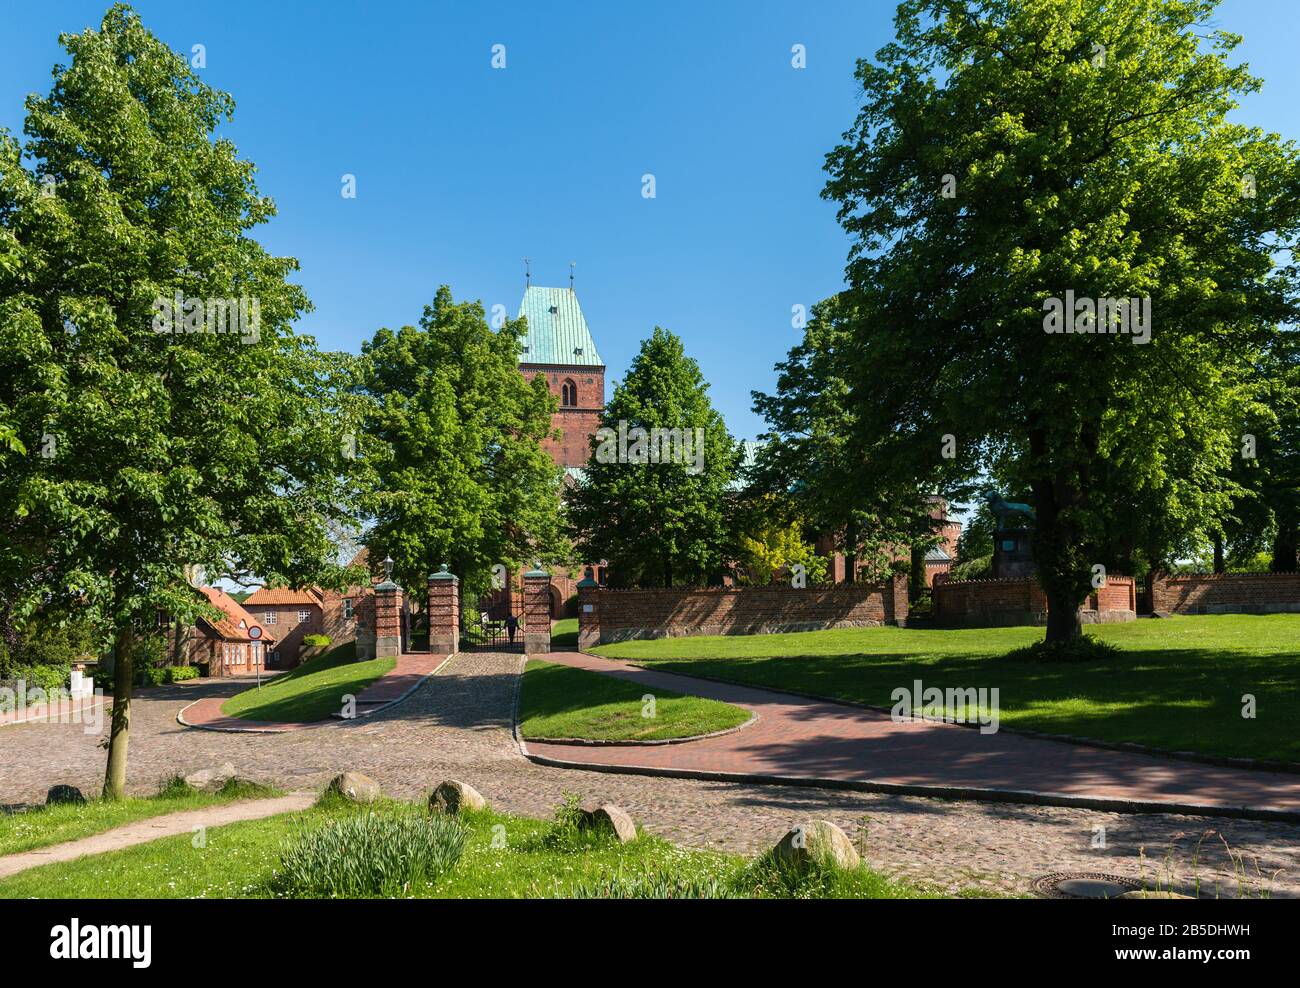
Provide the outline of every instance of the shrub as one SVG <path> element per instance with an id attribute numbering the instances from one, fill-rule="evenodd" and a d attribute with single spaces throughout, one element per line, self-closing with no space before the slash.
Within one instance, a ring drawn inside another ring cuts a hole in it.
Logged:
<path id="1" fill-rule="evenodd" d="M 392 897 L 407 894 L 415 886 L 434 882 L 454 866 L 463 852 L 467 832 L 457 819 L 441 815 L 429 817 L 418 811 L 401 811 L 383 814 L 371 811 L 331 822 L 315 830 L 301 832 L 294 843 L 286 844 L 270 887 L 275 894 L 288 898 L 321 898 Z"/>
<path id="2" fill-rule="evenodd" d="M 173 666 L 175 667 L 167 667 L 170 675 L 168 682 L 181 682 L 198 678 L 199 674 L 199 670 L 194 666 Z"/>
<path id="3" fill-rule="evenodd" d="M 332 642 L 330 636 L 322 634 L 306 634 L 303 639 L 304 644 L 311 647 L 322 647 L 329 646 Z"/>
<path id="4" fill-rule="evenodd" d="M 48 692 L 68 687 L 70 676 L 70 666 L 58 665 L 39 664 L 25 667 L 20 666 L 12 670 L 16 678 L 25 680 L 28 691 L 38 687 Z"/>
<path id="5" fill-rule="evenodd" d="M 625 875 L 621 873 L 573 885 L 568 896 L 575 899 L 728 899 L 741 897 L 730 884 L 717 876 L 676 874 L 665 866 L 655 871 L 639 875 Z"/>
<path id="6" fill-rule="evenodd" d="M 949 575 L 952 580 L 957 581 L 966 580 L 987 579 L 992 578 L 993 572 L 992 562 L 993 558 L 991 552 L 990 554 L 973 558 L 956 563 L 950 568 Z"/>
<path id="7" fill-rule="evenodd" d="M 1008 652 L 1004 658 L 1015 661 L 1027 661 L 1045 663 L 1068 663 L 1115 659 L 1121 655 L 1121 650 L 1115 645 L 1087 634 L 1074 638 L 1052 642 L 1041 640 L 1031 645 Z"/>
<path id="8" fill-rule="evenodd" d="M 169 799 L 189 797 L 197 794 L 197 790 L 186 782 L 182 775 L 175 774 L 165 778 L 160 782 L 157 794 L 157 798 Z"/>
<path id="9" fill-rule="evenodd" d="M 162 686 L 168 681 L 168 670 L 164 667 L 147 667 L 136 670 L 136 686 Z"/>

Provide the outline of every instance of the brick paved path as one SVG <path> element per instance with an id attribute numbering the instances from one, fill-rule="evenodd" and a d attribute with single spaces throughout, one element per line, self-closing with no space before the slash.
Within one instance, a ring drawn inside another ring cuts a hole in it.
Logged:
<path id="1" fill-rule="evenodd" d="M 467 780 L 502 810 L 537 817 L 548 816 L 566 790 L 617 801 L 652 832 L 687 845 L 755 853 L 773 844 L 792 823 L 815 816 L 832 820 L 865 845 L 867 859 L 878 868 L 956 889 L 969 886 L 1025 892 L 1034 876 L 1051 871 L 1079 870 L 1141 875 L 1140 848 L 1146 848 L 1146 875 L 1156 874 L 1168 854 L 1181 876 L 1204 830 L 1221 831 L 1235 852 L 1245 853 L 1248 870 L 1282 874 L 1259 884 L 1274 895 L 1300 895 L 1300 825 L 1154 815 L 1125 815 L 1065 808 L 965 802 L 788 787 L 643 777 L 546 768 L 521 758 L 510 732 L 520 655 L 459 654 L 406 702 L 358 722 L 284 734 L 228 734 L 187 729 L 174 721 L 178 709 L 202 695 L 230 696 L 244 685 L 213 682 L 162 687 L 134 701 L 129 779 L 132 792 L 150 793 L 163 775 L 232 762 L 241 774 L 293 790 L 321 787 L 339 770 L 357 769 L 375 777 L 389 794 L 417 798 L 448 776 Z M 0 729 L 0 803 L 42 800 L 49 786 L 64 781 L 95 792 L 102 782 L 104 755 L 95 737 L 72 725 L 27 724 Z M 1218 879 L 1233 890 L 1232 866 L 1217 837 L 1205 841 L 1199 870 L 1204 882 Z M 1092 847 L 1104 826 L 1106 848 Z"/>
<path id="2" fill-rule="evenodd" d="M 631 680 L 650 692 L 659 689 L 697 695 L 754 709 L 759 720 L 742 731 L 679 745 L 647 747 L 582 747 L 528 742 L 529 753 L 565 762 L 888 784 L 1012 790 L 1056 796 L 1227 808 L 1245 808 L 1300 813 L 1300 774 L 1253 771 L 1170 758 L 1032 738 L 1008 733 L 983 734 L 965 726 L 930 722 L 896 723 L 886 713 L 749 687 L 701 680 L 580 653 L 555 653 L 538 658 Z"/>

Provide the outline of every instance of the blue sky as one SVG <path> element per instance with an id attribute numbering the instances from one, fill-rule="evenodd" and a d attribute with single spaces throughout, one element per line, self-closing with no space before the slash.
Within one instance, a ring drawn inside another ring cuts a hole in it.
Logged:
<path id="1" fill-rule="evenodd" d="M 260 191 L 275 198 L 281 214 L 258 234 L 270 250 L 300 259 L 300 280 L 317 308 L 300 324 L 326 347 L 354 351 L 379 327 L 414 323 L 439 284 L 515 314 L 523 289 L 523 256 L 533 258 L 533 284 L 564 285 L 575 260 L 578 292 L 611 378 L 617 379 L 656 323 L 680 334 L 712 385 L 713 399 L 737 437 L 753 437 L 763 426 L 750 409 L 750 390 L 773 387 L 773 365 L 796 339 L 790 306 L 811 303 L 840 289 L 848 242 L 820 194 L 823 158 L 856 114 L 853 61 L 872 54 L 892 37 L 893 0 L 675 3 L 339 3 L 141 0 L 134 5 L 154 32 L 178 51 L 206 45 L 205 81 L 234 95 L 237 115 L 223 131 L 259 169 Z M 1300 35 L 1300 4 L 1290 0 L 1226 0 L 1217 24 L 1246 36 L 1241 55 L 1267 85 L 1244 104 L 1239 118 L 1291 137 L 1300 136 L 1300 76 L 1293 44 Z M 21 131 L 24 95 L 49 89 L 51 67 L 63 57 L 56 35 L 98 24 L 108 2 L 6 3 L 0 62 L 0 125 Z M 356 175 L 357 198 L 340 197 L 342 174 Z M 791 68 L 791 45 L 806 45 L 807 68 Z M 641 198 L 641 175 L 655 174 L 657 198 Z M 506 69 L 490 67 L 494 44 L 506 45 Z"/>

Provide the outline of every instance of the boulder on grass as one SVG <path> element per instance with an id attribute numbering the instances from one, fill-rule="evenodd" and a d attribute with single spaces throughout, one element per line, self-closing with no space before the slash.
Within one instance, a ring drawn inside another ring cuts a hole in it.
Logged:
<path id="1" fill-rule="evenodd" d="M 184 783 L 197 790 L 212 792 L 220 789 L 228 779 L 233 778 L 236 772 L 232 763 L 226 762 L 216 768 L 202 769 L 184 776 Z"/>
<path id="2" fill-rule="evenodd" d="M 621 844 L 634 841 L 637 836 L 635 824 L 630 816 L 626 811 L 614 804 L 587 803 L 581 807 L 578 825 L 580 830 L 611 830 Z"/>
<path id="3" fill-rule="evenodd" d="M 49 789 L 46 798 L 46 805 L 65 804 L 84 804 L 86 800 L 82 792 L 76 787 L 65 784 L 59 784 Z"/>
<path id="4" fill-rule="evenodd" d="M 351 802 L 359 804 L 368 804 L 376 802 L 380 795 L 380 787 L 374 780 L 361 773 L 348 771 L 333 778 L 327 786 L 327 794 L 339 795 Z"/>
<path id="5" fill-rule="evenodd" d="M 853 869 L 860 865 L 860 857 L 847 835 L 838 827 L 829 821 L 817 820 L 800 824 L 787 832 L 773 850 L 773 855 L 778 863 L 799 868 L 804 868 L 814 864 L 826 867 Z"/>
<path id="6" fill-rule="evenodd" d="M 456 780 L 446 780 L 437 786 L 429 797 L 429 808 L 433 811 L 456 815 L 463 810 L 482 810 L 487 808 L 487 801 L 478 791 L 466 783 Z"/>

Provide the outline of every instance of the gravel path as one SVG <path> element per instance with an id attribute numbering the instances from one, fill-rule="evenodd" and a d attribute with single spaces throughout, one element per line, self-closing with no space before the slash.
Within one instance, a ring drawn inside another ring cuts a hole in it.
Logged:
<path id="1" fill-rule="evenodd" d="M 193 832 L 198 828 L 210 828 L 245 820 L 259 819 L 281 813 L 302 811 L 310 807 L 316 799 L 315 792 L 275 798 L 251 800 L 179 812 L 138 820 L 99 834 L 50 846 L 0 857 L 0 879 L 30 868 L 120 849 L 170 836 Z"/>
<path id="2" fill-rule="evenodd" d="M 651 831 L 677 843 L 753 854 L 773 845 L 792 824 L 814 816 L 835 821 L 857 841 L 874 867 L 948 888 L 1027 892 L 1034 877 L 1048 872 L 1095 871 L 1151 877 L 1171 870 L 1179 881 L 1191 881 L 1191 859 L 1205 834 L 1198 867 L 1203 889 L 1218 883 L 1228 895 L 1239 888 L 1224 838 L 1250 877 L 1247 891 L 1300 897 L 1300 825 L 1162 815 L 1127 815 L 1064 808 L 966 802 L 800 788 L 632 776 L 551 768 L 532 764 L 521 756 L 510 732 L 521 656 L 482 653 L 457 655 L 403 704 L 362 720 L 276 735 L 228 734 L 186 729 L 174 720 L 181 707 L 204 695 L 232 695 L 248 684 L 214 680 L 150 690 L 134 700 L 128 788 L 145 795 L 166 775 L 232 762 L 241 775 L 290 790 L 319 789 L 336 773 L 350 768 L 375 777 L 389 795 L 415 798 L 450 776 L 471 783 L 499 809 L 527 816 L 547 817 L 566 791 L 613 800 Z M 75 725 L 27 724 L 0 728 L 0 803 L 42 801 L 49 786 L 63 781 L 96 792 L 102 780 L 104 757 L 99 741 Z"/>

